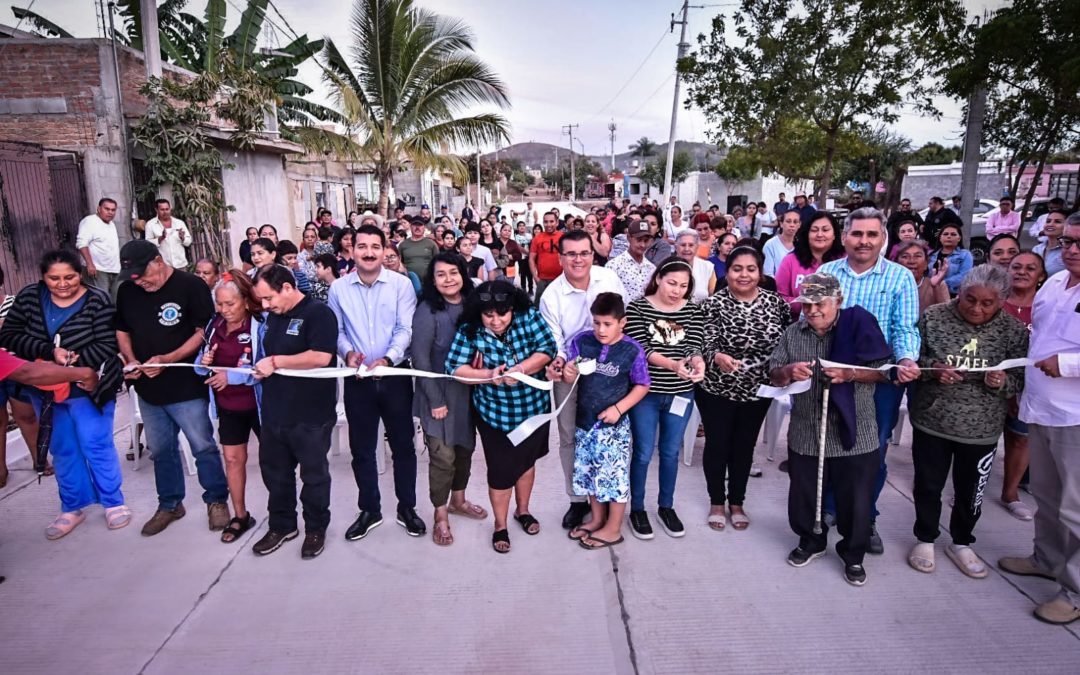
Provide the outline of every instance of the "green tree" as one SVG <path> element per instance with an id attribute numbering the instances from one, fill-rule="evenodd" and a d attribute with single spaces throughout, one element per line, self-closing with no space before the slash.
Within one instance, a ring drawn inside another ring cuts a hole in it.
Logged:
<path id="1" fill-rule="evenodd" d="M 655 155 L 657 148 L 657 144 L 644 135 L 628 147 L 631 152 L 642 160 Z"/>
<path id="2" fill-rule="evenodd" d="M 961 146 L 957 145 L 947 147 L 935 142 L 928 142 L 916 149 L 908 155 L 907 162 L 909 166 L 916 165 L 950 164 L 962 160 L 963 150 Z"/>
<path id="3" fill-rule="evenodd" d="M 225 202 L 221 171 L 234 168 L 224 160 L 215 140 L 206 132 L 213 120 L 223 121 L 231 128 L 230 141 L 238 149 L 251 149 L 263 129 L 272 93 L 272 84 L 262 73 L 236 64 L 231 52 L 225 51 L 216 62 L 214 70 L 201 73 L 192 80 L 181 80 L 152 78 L 139 90 L 148 100 L 146 112 L 132 126 L 132 143 L 143 152 L 150 177 L 146 184 L 135 186 L 138 198 L 153 196 L 162 184 L 172 184 L 175 212 L 190 225 L 196 238 L 205 242 L 213 259 L 223 261 L 231 259 L 227 213 L 235 209 Z"/>
<path id="4" fill-rule="evenodd" d="M 979 87 L 987 87 L 987 113 L 984 122 L 982 143 L 1005 151 L 1013 168 L 1013 180 L 1008 190 L 1015 195 L 1026 167 L 1033 165 L 1037 168 L 1025 199 L 1030 202 L 1049 156 L 1080 144 L 1080 54 L 1075 47 L 1080 37 L 1080 7 L 1075 0 L 1016 0 L 997 12 L 981 26 L 971 25 L 965 39 L 958 41 L 969 49 L 947 74 L 948 92 L 963 98 Z"/>
<path id="5" fill-rule="evenodd" d="M 348 60 L 329 39 L 322 54 L 327 66 L 323 77 L 331 87 L 341 113 L 351 128 L 359 131 L 363 155 L 372 165 L 380 187 L 379 210 L 385 216 L 394 174 L 408 165 L 421 169 L 449 170 L 462 178 L 467 170 L 460 157 L 450 153 L 456 147 L 476 147 L 509 140 L 509 124 L 500 113 L 465 113 L 475 106 L 509 107 L 506 86 L 490 68 L 474 54 L 472 33 L 466 24 L 413 6 L 412 0 L 355 0 L 349 22 L 353 43 Z"/>
<path id="6" fill-rule="evenodd" d="M 839 162 L 866 152 L 862 139 L 869 131 L 867 119 L 887 124 L 897 121 L 902 107 L 931 115 L 938 114 L 930 99 L 933 77 L 955 53 L 951 43 L 962 24 L 963 8 L 961 0 L 896 0 L 887 4 L 872 0 L 742 0 L 730 19 L 721 14 L 713 19 L 711 34 L 699 36 L 697 50 L 678 63 L 688 85 L 689 102 L 702 110 L 714 123 L 713 140 L 728 146 L 742 171 L 778 172 L 791 178 L 812 176 L 818 187 L 818 204 L 823 204 Z M 731 96 L 732 92 L 743 90 L 752 81 L 755 96 Z M 799 134 L 798 142 L 789 144 L 785 137 L 794 128 Z"/>
<path id="7" fill-rule="evenodd" d="M 694 159 L 688 152 L 680 150 L 674 153 L 672 169 L 672 183 L 677 184 L 682 183 L 694 168 Z M 650 185 L 658 187 L 661 192 L 665 191 L 664 179 L 666 171 L 666 155 L 648 163 L 641 175 L 646 182 Z"/>

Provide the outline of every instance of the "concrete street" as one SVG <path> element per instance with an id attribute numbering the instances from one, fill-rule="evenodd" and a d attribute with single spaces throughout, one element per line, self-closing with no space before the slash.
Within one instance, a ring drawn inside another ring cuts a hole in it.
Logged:
<path id="1" fill-rule="evenodd" d="M 59 509 L 54 479 L 38 483 L 27 462 L 0 494 L 0 585 L 0 671 L 7 673 L 460 673 L 617 673 L 794 672 L 1075 673 L 1080 659 L 1080 624 L 1059 628 L 1036 622 L 1030 611 L 1054 590 L 1050 581 L 1005 576 L 995 568 L 986 580 L 968 580 L 944 555 L 947 533 L 938 541 L 936 573 L 923 575 L 906 565 L 913 519 L 909 428 L 890 454 L 890 480 L 881 502 L 885 556 L 867 558 L 868 584 L 858 589 L 845 583 L 835 551 L 801 570 L 786 565 L 785 557 L 796 542 L 786 520 L 787 477 L 758 453 L 766 475 L 750 481 L 746 509 L 753 522 L 747 531 L 712 532 L 705 524 L 708 505 L 698 448 L 692 467 L 682 466 L 675 504 L 689 531 L 683 539 L 668 538 L 653 519 L 657 538 L 643 543 L 631 537 L 614 549 L 588 552 L 569 541 L 558 524 L 566 505 L 556 449 L 540 462 L 532 510 L 544 529 L 532 538 L 511 521 L 512 553 L 498 556 L 490 547 L 491 524 L 452 517 L 455 544 L 444 550 L 429 538 L 409 538 L 395 522 L 392 472 L 382 475 L 384 525 L 360 542 L 346 542 L 343 533 L 356 514 L 356 489 L 346 452 L 332 457 L 333 515 L 326 551 L 315 561 L 301 561 L 299 538 L 265 559 L 253 556 L 250 545 L 265 533 L 265 494 L 254 452 L 249 463 L 248 499 L 259 526 L 234 545 L 224 545 L 208 530 L 195 476 L 188 479 L 187 517 L 150 540 L 138 533 L 157 505 L 150 462 L 136 473 L 126 461 L 124 492 L 136 518 L 127 529 L 109 532 L 99 507 L 69 537 L 49 543 L 42 532 Z M 1001 462 L 999 455 L 974 547 L 986 560 L 1030 552 L 1032 525 L 1013 519 L 999 503 Z M 478 448 L 469 496 L 487 508 L 483 457 Z M 421 455 L 417 488 L 419 511 L 431 529 L 425 454 Z M 115 436 L 122 455 L 129 442 L 127 402 L 121 399 Z M 651 476 L 649 509 L 655 515 L 655 475 Z M 943 524 L 950 513 L 946 491 Z"/>

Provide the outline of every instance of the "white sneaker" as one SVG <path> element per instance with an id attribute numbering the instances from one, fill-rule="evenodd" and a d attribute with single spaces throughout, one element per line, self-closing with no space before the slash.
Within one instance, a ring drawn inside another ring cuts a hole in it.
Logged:
<path id="1" fill-rule="evenodd" d="M 980 579 L 984 578 L 988 575 L 988 571 L 985 565 L 971 547 L 951 544 L 945 548 L 947 555 L 965 575 L 975 579 Z"/>
<path id="2" fill-rule="evenodd" d="M 764 474 L 761 468 L 757 463 L 753 463 L 750 470 L 749 475 L 751 477 L 760 477 Z"/>

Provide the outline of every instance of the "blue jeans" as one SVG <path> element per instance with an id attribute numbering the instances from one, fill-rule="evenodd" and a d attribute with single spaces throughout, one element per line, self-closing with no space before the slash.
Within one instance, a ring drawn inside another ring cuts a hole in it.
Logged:
<path id="1" fill-rule="evenodd" d="M 659 490 L 658 505 L 662 508 L 672 508 L 683 435 L 693 409 L 693 390 L 677 395 L 690 400 L 681 416 L 672 415 L 669 410 L 676 395 L 653 393 L 647 394 L 629 413 L 633 443 L 633 453 L 630 467 L 631 511 L 643 511 L 645 507 L 645 484 L 654 446 L 659 432 Z"/>
<path id="2" fill-rule="evenodd" d="M 892 433 L 898 421 L 900 405 L 904 394 L 912 384 L 897 386 L 888 381 L 877 385 L 874 392 L 875 409 L 879 440 L 879 467 L 875 482 L 873 496 L 872 519 L 876 520 L 878 516 L 877 501 L 887 479 L 886 455 Z M 823 511 L 835 515 L 836 511 L 835 501 L 831 485 L 826 485 L 823 497 Z"/>
<path id="3" fill-rule="evenodd" d="M 220 452 L 214 439 L 208 401 L 202 398 L 158 406 L 150 404 L 140 398 L 140 406 L 146 433 L 147 448 L 153 461 L 160 510 L 174 510 L 185 498 L 185 475 L 180 454 L 178 432 L 183 432 L 194 456 L 199 482 L 203 489 L 203 501 L 208 504 L 227 502 L 228 490 Z"/>
<path id="4" fill-rule="evenodd" d="M 115 403 L 110 401 L 100 411 L 88 397 L 76 396 L 54 405 L 52 434 L 49 447 L 55 470 L 62 511 L 73 512 L 96 503 L 108 508 L 125 504 L 121 491 L 122 474 L 113 436 L 113 426 Z M 33 397 L 34 408 L 40 418 L 41 398 Z"/>

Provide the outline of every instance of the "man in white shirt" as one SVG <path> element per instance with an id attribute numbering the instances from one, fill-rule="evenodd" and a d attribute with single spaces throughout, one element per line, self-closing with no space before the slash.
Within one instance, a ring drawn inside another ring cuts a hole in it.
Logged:
<path id="1" fill-rule="evenodd" d="M 625 288 L 624 301 L 627 304 L 644 296 L 644 290 L 656 269 L 655 265 L 644 256 L 646 252 L 652 244 L 654 240 L 650 224 L 642 219 L 630 222 L 625 233 L 628 241 L 627 249 L 607 262 L 606 268 L 614 272 Z"/>
<path id="2" fill-rule="evenodd" d="M 1020 401 L 1020 417 L 1028 426 L 1032 492 L 1038 508 L 1035 516 L 1034 551 L 1030 557 L 1003 557 L 998 564 L 1005 571 L 1017 575 L 1042 577 L 1056 581 L 1059 586 L 1056 596 L 1036 607 L 1034 612 L 1036 619 L 1053 624 L 1066 624 L 1080 619 L 1080 492 L 1075 487 L 1080 480 L 1080 213 L 1068 217 L 1060 241 L 1065 269 L 1049 279 L 1037 293 L 1032 309 L 1032 327 L 1029 356 L 1035 363 L 1025 369 L 1025 388 Z"/>
<path id="3" fill-rule="evenodd" d="M 113 221 L 117 210 L 116 200 L 106 197 L 99 201 L 96 213 L 88 216 L 81 220 L 78 227 L 76 246 L 84 259 L 89 280 L 92 285 L 108 293 L 115 303 L 119 281 L 120 264 L 118 235 Z"/>
<path id="4" fill-rule="evenodd" d="M 625 297 L 625 290 L 617 275 L 610 270 L 593 265 L 594 253 L 592 242 L 587 232 L 582 229 L 565 232 L 558 244 L 562 273 L 549 284 L 539 303 L 539 309 L 554 336 L 558 350 L 557 355 L 550 365 L 549 379 L 553 380 L 556 404 L 567 401 L 558 417 L 560 458 L 564 472 L 566 491 L 571 503 L 562 521 L 562 527 L 572 529 L 581 524 L 589 509 L 587 497 L 574 495 L 572 484 L 576 446 L 575 442 L 576 388 L 559 380 L 566 357 L 566 344 L 576 335 L 592 326 L 591 306 L 597 295 L 606 292 L 615 292 Z"/>
<path id="5" fill-rule="evenodd" d="M 156 245 L 164 261 L 171 266 L 178 269 L 185 269 L 189 263 L 185 252 L 192 242 L 191 232 L 183 221 L 172 216 L 170 202 L 166 199 L 159 199 L 155 201 L 156 216 L 146 223 L 144 234 L 146 240 Z"/>

